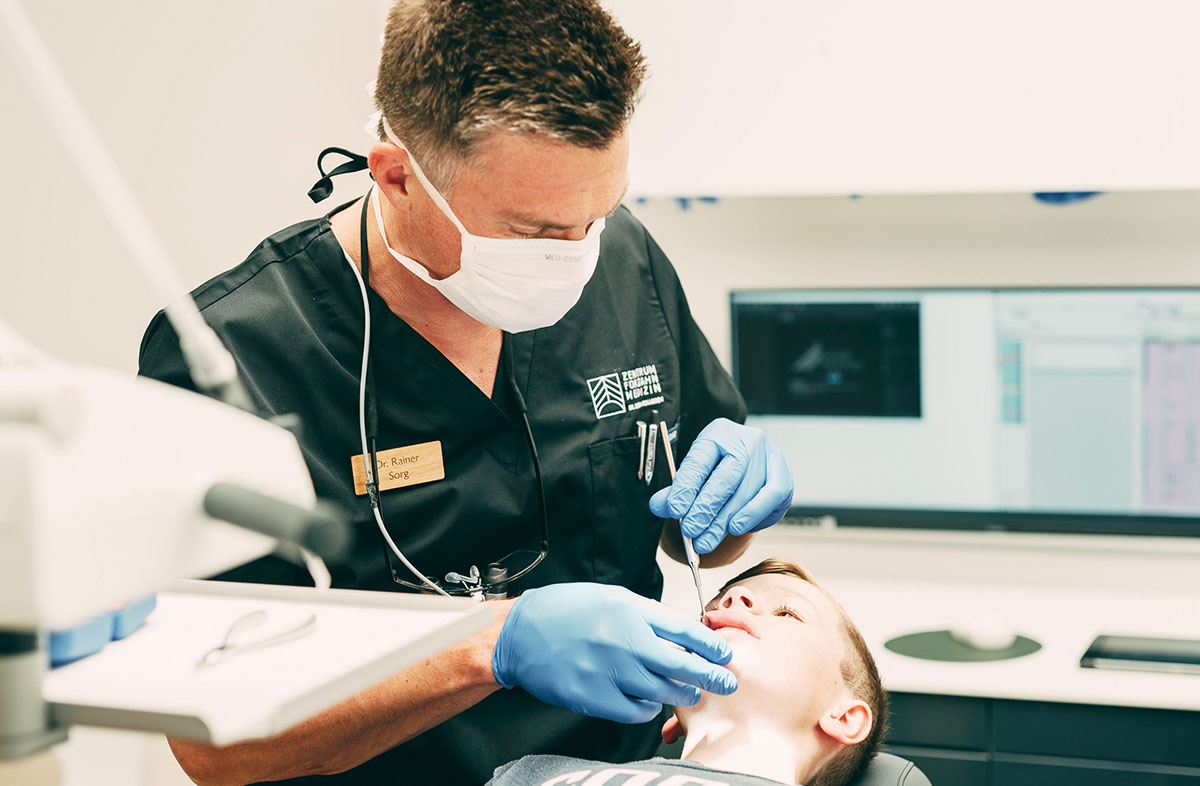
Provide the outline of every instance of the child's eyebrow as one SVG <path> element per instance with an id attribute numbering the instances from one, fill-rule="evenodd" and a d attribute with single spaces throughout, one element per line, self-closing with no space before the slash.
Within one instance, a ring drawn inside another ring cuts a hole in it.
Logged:
<path id="1" fill-rule="evenodd" d="M 786 591 L 791 597 L 797 599 L 811 611 L 816 616 L 824 617 L 823 614 L 817 605 L 811 599 L 797 591 Z"/>

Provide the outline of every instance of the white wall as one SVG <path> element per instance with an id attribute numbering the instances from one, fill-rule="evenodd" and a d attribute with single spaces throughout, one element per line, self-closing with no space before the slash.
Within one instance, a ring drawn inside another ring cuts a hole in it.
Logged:
<path id="1" fill-rule="evenodd" d="M 342 178 L 334 198 L 315 208 L 304 194 L 316 178 L 315 157 L 328 144 L 363 150 L 368 140 L 361 128 L 371 107 L 364 85 L 374 75 L 385 3 L 381 0 L 297 3 L 293 0 L 218 0 L 148 3 L 131 0 L 23 0 L 164 241 L 189 288 L 241 260 L 267 233 L 325 210 L 363 189 Z M 161 303 L 152 297 L 17 74 L 6 52 L 0 52 L 0 95 L 3 99 L 0 223 L 6 241 L 0 259 L 0 315 L 37 344 L 63 358 L 134 370 L 141 332 Z"/>
<path id="2" fill-rule="evenodd" d="M 635 127 L 645 143 L 634 151 L 633 193 L 658 196 L 711 193 L 757 195 L 1001 192 L 1032 190 L 1150 190 L 1200 188 L 1200 55 L 1193 32 L 1200 27 L 1200 6 L 1190 0 L 1008 0 L 1000 4 L 948 0 L 756 0 L 747 4 L 710 0 L 604 0 L 646 50 L 651 76 Z"/>

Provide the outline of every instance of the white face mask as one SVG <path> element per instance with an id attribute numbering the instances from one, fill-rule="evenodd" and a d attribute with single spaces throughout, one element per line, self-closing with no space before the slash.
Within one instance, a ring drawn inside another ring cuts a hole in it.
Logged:
<path id="1" fill-rule="evenodd" d="M 481 322 L 514 333 L 547 327 L 556 323 L 576 304 L 593 273 L 598 259 L 601 233 L 605 224 L 604 218 L 596 219 L 582 240 L 489 238 L 471 234 L 453 213 L 445 199 L 430 183 L 410 152 L 409 158 L 417 177 L 440 209 L 461 233 L 460 269 L 445 279 L 435 280 L 424 266 L 394 250 L 388 242 L 380 208 L 378 188 L 373 188 L 371 198 L 376 220 L 388 252 L 411 272 L 436 289 L 461 310 Z M 392 143 L 407 150 L 394 136 L 384 119 L 384 129 Z"/>

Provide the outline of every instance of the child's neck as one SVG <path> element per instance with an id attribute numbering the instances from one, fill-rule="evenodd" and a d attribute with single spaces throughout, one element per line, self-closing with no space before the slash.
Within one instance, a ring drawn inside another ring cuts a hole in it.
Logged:
<path id="1" fill-rule="evenodd" d="M 810 777 L 821 754 L 814 741 L 791 730 L 783 730 L 773 724 L 721 717 L 694 717 L 689 720 L 682 758 L 697 762 L 716 769 L 753 775 L 786 784 L 797 784 Z"/>

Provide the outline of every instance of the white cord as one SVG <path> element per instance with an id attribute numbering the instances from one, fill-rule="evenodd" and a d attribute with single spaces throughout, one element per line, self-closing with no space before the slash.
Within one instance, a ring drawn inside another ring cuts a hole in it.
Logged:
<path id="1" fill-rule="evenodd" d="M 359 389 L 359 432 L 367 484 L 373 482 L 375 474 L 367 444 L 365 424 L 365 401 L 371 331 L 370 308 L 367 290 L 358 267 L 350 256 L 343 250 L 347 262 L 353 272 L 359 286 L 364 308 L 364 337 Z M 438 594 L 451 597 L 448 593 L 435 583 L 431 581 L 410 562 L 393 541 L 384 523 L 378 506 L 372 501 L 372 509 L 378 528 L 394 555 L 423 583 Z M 369 192 L 363 198 L 369 198 Z"/>
<path id="2" fill-rule="evenodd" d="M 331 575 L 324 561 L 317 555 L 305 548 L 299 547 L 301 556 L 310 575 L 313 579 L 315 588 L 319 590 L 327 590 L 331 588 Z"/>

